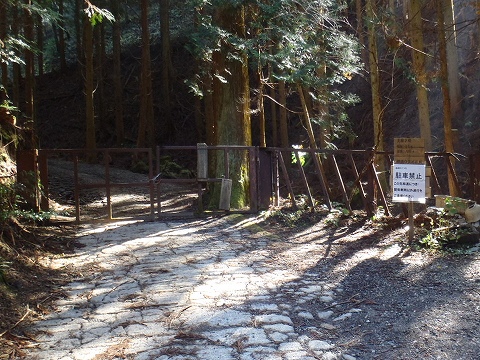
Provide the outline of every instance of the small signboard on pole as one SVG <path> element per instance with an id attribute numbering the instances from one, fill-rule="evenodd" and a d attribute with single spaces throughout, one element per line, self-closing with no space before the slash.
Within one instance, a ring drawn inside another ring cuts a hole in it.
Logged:
<path id="1" fill-rule="evenodd" d="M 426 194 L 425 196 L 426 185 L 425 178 L 426 169 L 425 165 L 413 164 L 400 164 L 394 163 L 393 168 L 393 191 L 392 202 L 412 202 L 425 203 Z"/>
<path id="2" fill-rule="evenodd" d="M 394 161 L 392 177 L 392 202 L 399 202 L 408 203 L 409 229 L 409 241 L 411 242 L 414 237 L 413 202 L 421 203 L 425 203 L 426 193 L 426 176 L 425 153 L 425 142 L 423 138 L 394 138 Z"/>
<path id="3" fill-rule="evenodd" d="M 425 164 L 425 142 L 423 138 L 394 138 L 394 159 L 395 163 L 400 164 Z"/>

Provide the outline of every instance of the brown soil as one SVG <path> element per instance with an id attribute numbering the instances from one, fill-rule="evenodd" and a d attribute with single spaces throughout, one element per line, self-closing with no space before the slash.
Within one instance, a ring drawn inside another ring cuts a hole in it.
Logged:
<path id="1" fill-rule="evenodd" d="M 324 278 L 318 280 L 336 284 L 343 289 L 344 299 L 328 309 L 342 314 L 353 307 L 361 310 L 347 320 L 335 323 L 336 329 L 318 335 L 325 339 L 335 339 L 336 344 L 343 344 L 350 349 L 354 348 L 356 359 L 461 359 L 470 360 L 477 359 L 480 347 L 480 253 L 478 245 L 470 248 L 470 254 L 455 255 L 444 252 L 433 252 L 419 249 L 409 245 L 405 229 L 385 230 L 386 219 L 374 222 L 364 217 L 352 218 L 330 216 L 289 228 L 276 224 L 275 217 L 267 221 L 269 230 L 288 241 L 279 241 L 276 253 L 280 254 L 276 260 L 294 267 L 305 266 L 301 271 L 324 274 Z M 302 244 L 308 244 L 308 262 L 302 254 L 295 254 L 295 248 Z M 307 309 L 313 313 L 327 309 Z"/>
<path id="2" fill-rule="evenodd" d="M 46 256 L 66 256 L 78 246 L 73 239 L 74 227 L 70 226 L 56 225 L 34 226 L 30 224 L 20 224 L 14 220 L 2 229 L 0 244 L 0 257 L 4 262 L 5 266 L 0 273 L 0 326 L 0 359 L 7 359 L 12 358 L 21 353 L 21 348 L 32 339 L 30 335 L 22 330 L 26 325 L 43 314 L 48 313 L 53 301 L 63 296 L 60 286 L 69 280 L 71 274 L 68 269 L 56 270 L 49 269 L 40 264 L 40 259 Z"/>

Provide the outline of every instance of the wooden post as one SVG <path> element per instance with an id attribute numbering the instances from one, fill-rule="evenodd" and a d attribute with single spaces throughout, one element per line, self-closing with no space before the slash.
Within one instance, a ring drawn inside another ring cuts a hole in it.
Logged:
<path id="1" fill-rule="evenodd" d="M 153 221 L 155 220 L 155 186 L 152 180 L 150 179 L 153 179 L 153 153 L 152 148 L 149 148 L 148 151 L 149 174 L 149 180 L 150 178 L 149 185 L 150 207 L 150 220 Z"/>
<path id="2" fill-rule="evenodd" d="M 107 214 L 108 220 L 112 220 L 113 216 L 112 211 L 111 194 L 110 175 L 110 156 L 108 150 L 105 150 L 104 153 L 105 178 L 105 179 L 107 207 Z"/>
<path id="3" fill-rule="evenodd" d="M 157 216 L 160 217 L 161 213 L 161 190 L 160 186 L 161 182 L 159 178 L 156 184 L 157 207 Z M 156 146 L 156 173 L 160 175 L 160 146 Z"/>
<path id="4" fill-rule="evenodd" d="M 20 194 L 25 202 L 26 210 L 32 210 L 36 212 L 39 210 L 39 200 L 38 177 L 38 171 L 37 160 L 38 152 L 34 149 L 28 149 L 26 150 L 21 150 L 17 151 L 16 159 L 17 163 L 17 182 L 23 186 Z"/>
<path id="5" fill-rule="evenodd" d="M 38 167 L 40 179 L 40 183 L 42 187 L 41 197 L 40 204 L 40 209 L 43 211 L 49 211 L 49 192 L 48 169 L 48 157 L 45 151 L 40 150 L 38 156 Z"/>
<path id="6" fill-rule="evenodd" d="M 207 179 L 208 177 L 208 155 L 207 144 L 203 143 L 198 143 L 197 146 L 197 179 Z"/>
<path id="7" fill-rule="evenodd" d="M 413 243 L 415 230 L 414 227 L 414 217 L 413 219 L 414 211 L 414 204 L 411 200 L 408 204 L 408 215 L 409 221 L 408 219 L 409 227 L 409 242 L 411 245 L 412 241 Z"/>
<path id="8" fill-rule="evenodd" d="M 278 152 L 280 163 L 284 177 L 290 196 L 292 207 L 297 210 L 297 207 L 293 190 L 288 174 L 286 165 L 284 161 L 283 156 L 281 152 Z"/>
<path id="9" fill-rule="evenodd" d="M 222 210 L 230 210 L 231 191 L 232 189 L 232 180 L 223 178 L 221 184 L 220 198 L 219 209 Z"/>
<path id="10" fill-rule="evenodd" d="M 74 186 L 75 184 L 74 190 L 75 204 L 76 222 L 79 223 L 80 221 L 80 192 L 79 179 L 78 170 L 79 172 L 78 165 L 78 155 L 74 155 Z"/>
<path id="11" fill-rule="evenodd" d="M 258 173 L 259 169 L 258 168 L 258 157 L 259 159 L 258 151 L 258 147 L 253 147 L 248 150 L 249 160 L 249 166 L 250 180 L 249 185 L 250 207 L 250 211 L 254 213 L 258 212 L 258 197 L 259 199 L 258 190 L 258 177 L 259 179 Z"/>
<path id="12" fill-rule="evenodd" d="M 279 182 L 279 168 L 278 153 L 279 153 L 276 149 L 273 153 L 273 180 L 274 206 L 278 207 L 280 203 Z"/>

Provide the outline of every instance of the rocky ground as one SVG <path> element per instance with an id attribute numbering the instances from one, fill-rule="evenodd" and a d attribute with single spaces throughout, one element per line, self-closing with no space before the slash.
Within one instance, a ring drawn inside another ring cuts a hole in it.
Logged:
<path id="1" fill-rule="evenodd" d="M 115 223 L 82 227 L 78 235 L 81 247 L 73 257 L 50 259 L 49 266 L 60 269 L 73 268 L 82 273 L 62 289 L 63 297 L 55 303 L 54 311 L 24 330 L 34 341 L 24 348 L 23 358 L 38 359 L 348 359 L 476 359 L 478 355 L 480 302 L 478 255 L 459 257 L 438 257 L 419 252 L 409 252 L 402 242 L 402 234 L 387 233 L 363 226 L 326 228 L 323 222 L 297 230 L 288 231 L 259 217 L 232 216 L 228 217 L 170 221 Z"/>
<path id="2" fill-rule="evenodd" d="M 11 354 L 17 358 L 48 359 L 404 359 L 477 359 L 480 347 L 480 253 L 474 249 L 469 254 L 457 255 L 419 250 L 407 245 L 405 230 L 390 231 L 361 215 L 346 218 L 339 213 L 306 214 L 293 222 L 286 214 L 272 213 L 251 217 L 236 215 L 203 218 L 82 225 L 76 229 L 76 249 L 73 255 L 44 257 L 41 261 L 53 271 L 65 275 L 66 284 L 50 291 L 56 295 L 42 302 L 42 313 L 35 309 L 32 323 L 25 322 L 9 331 L 10 335 L 24 340 Z M 99 193 L 97 203 L 101 205 L 103 198 Z"/>

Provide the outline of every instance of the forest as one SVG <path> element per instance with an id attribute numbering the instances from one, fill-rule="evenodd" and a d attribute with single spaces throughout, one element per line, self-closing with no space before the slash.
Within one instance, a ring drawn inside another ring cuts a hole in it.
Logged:
<path id="1" fill-rule="evenodd" d="M 36 297 L 41 292 L 50 300 L 49 288 L 41 282 L 52 277 L 51 272 L 38 264 L 40 249 L 56 254 L 72 250 L 72 242 L 61 243 L 66 235 L 60 226 L 38 240 L 39 227 L 26 226 L 42 224 L 49 216 L 28 207 L 28 184 L 41 188 L 36 174 L 25 174 L 17 170 L 17 155 L 25 151 L 31 154 L 40 149 L 83 149 L 87 154 L 106 148 L 139 149 L 166 146 L 253 146 L 262 149 L 299 149 L 319 151 L 368 150 L 378 175 L 388 171 L 385 159 L 376 155 L 393 152 L 396 138 L 421 138 L 426 152 L 441 153 L 452 161 L 437 174 L 445 178 L 447 193 L 453 196 L 471 196 L 468 156 L 480 153 L 480 0 L 176 0 L 0 0 L 0 309 L 0 344 L 17 324 L 31 312 L 20 297 L 13 296 L 6 278 L 14 278 Z M 244 208 L 249 200 L 249 158 L 243 152 L 234 152 L 229 171 L 220 156 L 208 164 L 209 177 L 220 178 L 227 174 L 233 181 L 232 207 Z M 304 163 L 312 168 L 327 158 L 313 156 Z M 286 158 L 287 168 L 302 160 Z M 217 201 L 219 189 L 215 186 L 211 198 Z M 429 244 L 439 245 L 427 231 Z M 455 170 L 462 182 L 461 187 L 454 180 Z M 362 187 L 359 174 L 354 186 Z M 392 218 L 398 225 L 405 219 Z"/>
<path id="2" fill-rule="evenodd" d="M 289 148 L 293 146 L 314 149 L 373 149 L 378 152 L 391 151 L 395 137 L 422 137 L 425 142 L 425 150 L 467 154 L 478 150 L 478 118 L 479 3 L 474 1 L 419 0 L 407 1 L 241 1 L 219 0 L 211 2 L 196 0 L 182 2 L 158 1 L 32 1 L 1 0 L 0 5 L 1 109 L 1 144 L 5 157 L 19 148 L 59 148 L 152 147 L 160 145 L 236 145 Z M 240 155 L 231 172 L 235 184 L 239 184 L 241 194 L 248 186 L 246 156 Z M 222 173 L 222 162 L 218 160 L 213 172 Z M 240 195 L 234 201 L 240 205 L 246 200 Z M 10 165 L 3 164 L 7 179 Z M 456 194 L 449 178 L 450 193 Z"/>

